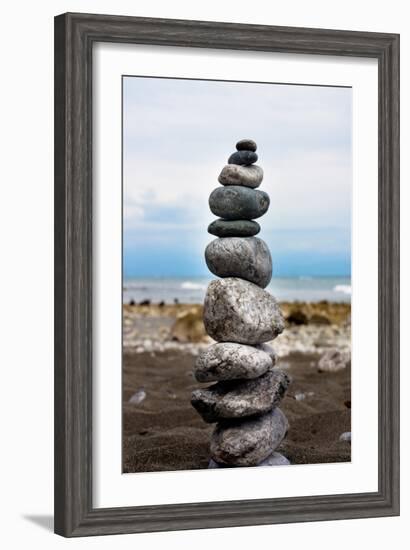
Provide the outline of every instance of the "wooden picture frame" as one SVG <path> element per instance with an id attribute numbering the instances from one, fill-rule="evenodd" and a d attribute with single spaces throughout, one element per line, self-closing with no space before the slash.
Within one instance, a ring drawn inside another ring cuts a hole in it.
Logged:
<path id="1" fill-rule="evenodd" d="M 64 536 L 78 536 L 267 524 L 399 515 L 399 35 L 391 34 L 207 22 L 80 14 L 64 14 L 55 18 L 55 532 Z M 375 58 L 378 62 L 379 124 L 378 208 L 379 270 L 379 366 L 379 451 L 378 491 L 371 493 L 328 495 L 270 499 L 94 509 L 92 499 L 92 145 L 92 47 L 96 41 L 141 44 Z"/>

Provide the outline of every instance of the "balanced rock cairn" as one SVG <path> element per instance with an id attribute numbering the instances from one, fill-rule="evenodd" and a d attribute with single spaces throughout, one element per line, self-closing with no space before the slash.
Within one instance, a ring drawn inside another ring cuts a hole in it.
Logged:
<path id="1" fill-rule="evenodd" d="M 284 321 L 276 299 L 264 289 L 269 283 L 272 275 L 272 262 L 269 249 L 265 242 L 257 237 L 261 226 L 254 220 L 267 212 L 270 202 L 268 194 L 257 189 L 263 180 L 263 169 L 254 164 L 258 159 L 255 141 L 247 139 L 237 142 L 237 151 L 230 156 L 218 179 L 222 185 L 211 193 L 209 203 L 212 213 L 220 217 L 209 225 L 208 232 L 218 237 L 206 247 L 205 258 L 209 270 L 221 279 L 213 280 L 208 287 L 204 304 L 204 322 L 207 333 L 217 342 L 197 357 L 194 373 L 197 382 L 218 382 L 211 386 L 193 391 L 191 403 L 206 422 L 217 424 L 211 438 L 211 455 L 210 468 L 224 467 L 290 464 L 286 458 L 275 451 L 286 435 L 288 428 L 287 419 L 278 406 L 290 382 L 287 375 L 276 367 L 276 353 L 267 343 L 283 331 Z"/>

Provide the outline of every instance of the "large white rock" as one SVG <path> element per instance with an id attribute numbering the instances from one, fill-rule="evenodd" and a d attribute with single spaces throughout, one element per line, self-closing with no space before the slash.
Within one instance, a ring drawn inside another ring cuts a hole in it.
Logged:
<path id="1" fill-rule="evenodd" d="M 213 339 L 219 342 L 234 342 L 253 345 L 272 340 L 284 330 L 284 320 L 277 302 L 271 294 L 252 283 L 238 278 L 227 278 L 212 281 L 208 287 L 204 304 L 204 323 L 206 331 Z"/>
<path id="2" fill-rule="evenodd" d="M 269 249 L 266 243 L 261 239 L 257 237 L 228 237 L 215 239 L 208 244 L 205 251 L 205 257 L 208 268 L 211 272 L 219 277 L 236 277 L 244 279 L 254 283 L 263 288 L 269 284 L 272 276 L 272 261 Z"/>
<path id="3" fill-rule="evenodd" d="M 270 355 L 263 350 L 251 346 L 235 343 L 225 342 L 212 345 L 198 355 L 195 365 L 194 374 L 196 379 L 200 382 L 222 381 L 238 379 L 252 379 L 262 375 L 277 362 Z"/>

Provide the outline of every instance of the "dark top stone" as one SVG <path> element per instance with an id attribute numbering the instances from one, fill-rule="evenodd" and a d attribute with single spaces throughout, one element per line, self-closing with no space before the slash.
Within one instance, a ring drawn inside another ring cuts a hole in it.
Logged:
<path id="1" fill-rule="evenodd" d="M 208 231 L 209 233 L 218 237 L 248 237 L 256 235 L 260 232 L 260 226 L 257 222 L 248 220 L 229 220 L 219 219 L 212 222 L 208 227 Z"/>
<path id="2" fill-rule="evenodd" d="M 258 160 L 258 156 L 255 152 L 248 150 L 242 150 L 234 153 L 230 156 L 228 160 L 228 164 L 246 165 L 250 165 L 254 163 Z"/>
<path id="3" fill-rule="evenodd" d="M 232 186 L 218 187 L 212 192 L 209 198 L 209 205 L 213 214 L 219 217 L 229 220 L 252 220 L 260 217 L 265 214 L 269 207 L 270 200 L 269 196 L 266 192 L 241 186 Z"/>
<path id="4" fill-rule="evenodd" d="M 254 152 L 257 150 L 257 146 L 256 142 L 250 139 L 243 139 L 239 141 L 238 141 L 236 145 L 236 150 L 241 151 L 246 150 Z"/>

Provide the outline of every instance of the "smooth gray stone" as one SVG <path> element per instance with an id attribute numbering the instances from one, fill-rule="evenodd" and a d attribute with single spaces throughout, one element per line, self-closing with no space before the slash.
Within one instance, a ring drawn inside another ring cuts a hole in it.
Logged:
<path id="1" fill-rule="evenodd" d="M 271 410 L 279 404 L 285 394 L 290 382 L 289 378 L 282 370 L 271 368 L 261 377 L 251 380 L 241 381 L 219 382 L 207 388 L 193 390 L 191 403 L 206 423 L 212 423 L 227 419 L 240 418 L 264 414 Z"/>
<path id="2" fill-rule="evenodd" d="M 250 165 L 254 163 L 258 160 L 258 156 L 255 152 L 246 150 L 240 150 L 242 151 L 237 151 L 230 155 L 228 160 L 228 164 L 246 165 Z"/>
<path id="3" fill-rule="evenodd" d="M 267 458 L 279 445 L 285 436 L 288 429 L 288 422 L 285 416 L 279 408 L 275 409 L 262 416 L 255 418 L 249 418 L 238 421 L 226 421 L 217 424 L 211 438 L 211 443 L 210 447 L 212 459 L 219 464 L 223 464 L 241 466 L 253 466 L 258 464 Z"/>
<path id="4" fill-rule="evenodd" d="M 272 261 L 269 249 L 267 245 L 262 239 L 255 237 L 228 237 L 226 238 L 218 238 L 210 242 L 207 246 L 205 252 L 205 260 L 210 271 L 218 277 L 236 277 L 244 279 L 254 283 L 264 289 L 270 282 L 272 275 Z"/>
<path id="5" fill-rule="evenodd" d="M 242 186 L 230 185 L 231 186 L 220 187 L 216 188 L 211 194 L 209 198 L 209 204 L 211 212 L 219 217 L 229 220 L 252 220 L 260 217 L 265 214 L 269 207 L 270 200 L 268 194 L 263 191 Z"/>
<path id="6" fill-rule="evenodd" d="M 247 150 L 255 152 L 257 149 L 257 145 L 255 141 L 250 139 L 243 139 L 238 141 L 236 145 L 236 149 L 239 151 L 243 150 Z"/>
<path id="7" fill-rule="evenodd" d="M 264 466 L 277 466 L 290 465 L 290 461 L 283 455 L 278 452 L 275 451 L 268 457 L 256 466 L 259 466 L 257 467 Z"/>
<path id="8" fill-rule="evenodd" d="M 211 345 L 197 357 L 194 370 L 194 375 L 197 381 L 204 382 L 221 381 L 239 379 L 251 379 L 256 378 L 266 373 L 268 369 L 274 365 L 270 356 L 263 351 L 254 347 L 230 342 L 224 342 Z"/>
<path id="9" fill-rule="evenodd" d="M 247 237 L 257 235 L 260 231 L 260 226 L 257 222 L 249 220 L 229 220 L 219 219 L 212 222 L 208 227 L 208 231 L 209 233 L 218 237 Z"/>
<path id="10" fill-rule="evenodd" d="M 267 458 L 260 463 L 256 465 L 256 467 L 265 466 L 277 466 L 290 465 L 289 460 L 283 455 L 275 451 Z M 227 468 L 228 466 L 220 464 L 216 462 L 211 458 L 208 465 L 208 469 Z"/>
<path id="11" fill-rule="evenodd" d="M 284 319 L 277 302 L 271 294 L 252 283 L 238 278 L 227 278 L 212 281 L 209 285 L 205 296 L 203 318 L 206 331 L 210 337 L 219 342 L 234 342 L 253 345 L 272 340 L 284 330 Z"/>
<path id="12" fill-rule="evenodd" d="M 263 179 L 263 171 L 261 167 L 257 165 L 243 166 L 232 164 L 227 164 L 222 170 L 218 178 L 219 183 L 223 185 L 237 185 L 251 188 L 255 188 L 259 187 Z"/>

